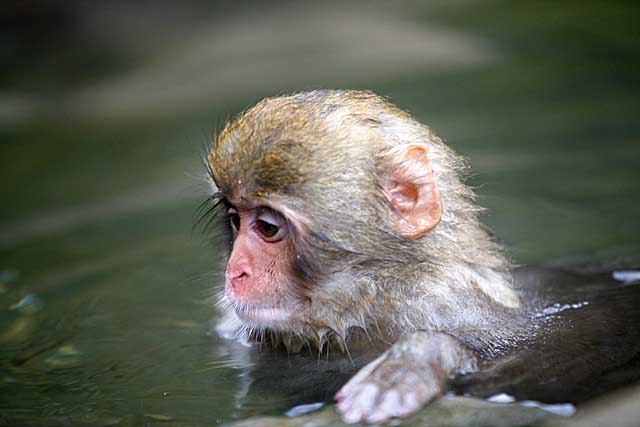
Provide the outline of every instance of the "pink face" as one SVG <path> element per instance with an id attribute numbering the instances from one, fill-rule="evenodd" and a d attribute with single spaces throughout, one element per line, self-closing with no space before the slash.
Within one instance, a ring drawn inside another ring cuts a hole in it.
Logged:
<path id="1" fill-rule="evenodd" d="M 225 272 L 225 289 L 226 295 L 240 318 L 260 327 L 277 327 L 278 323 L 288 320 L 294 313 L 301 299 L 297 292 L 293 277 L 293 261 L 294 253 L 289 234 L 289 225 L 283 216 L 270 208 L 264 207 L 249 209 L 230 207 L 228 211 L 229 220 L 234 233 L 233 249 Z"/>

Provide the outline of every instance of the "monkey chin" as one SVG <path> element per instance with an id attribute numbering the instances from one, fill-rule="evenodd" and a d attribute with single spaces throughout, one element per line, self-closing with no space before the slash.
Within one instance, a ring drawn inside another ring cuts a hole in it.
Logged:
<path id="1" fill-rule="evenodd" d="M 292 325 L 296 323 L 297 316 L 303 308 L 301 304 L 293 304 L 289 307 L 279 306 L 253 305 L 240 303 L 235 301 L 232 303 L 233 309 L 237 317 L 244 325 L 256 330 L 269 329 L 276 331 L 286 331 L 291 329 Z"/>
<path id="2" fill-rule="evenodd" d="M 293 315 L 292 311 L 288 309 L 279 307 L 257 307 L 242 305 L 244 306 L 236 306 L 235 311 L 238 317 L 243 320 L 255 324 L 256 326 L 267 327 L 290 320 Z"/>

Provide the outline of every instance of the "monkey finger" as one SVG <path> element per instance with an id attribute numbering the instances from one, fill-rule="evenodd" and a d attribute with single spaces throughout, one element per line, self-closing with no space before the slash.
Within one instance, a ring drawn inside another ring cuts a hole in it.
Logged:
<path id="1" fill-rule="evenodd" d="M 364 419 L 373 411 L 378 399 L 378 397 L 380 390 L 378 386 L 370 383 L 366 383 L 360 388 L 356 389 L 354 394 L 338 404 L 338 410 L 342 415 L 343 421 L 347 423 L 355 423 Z"/>
<path id="2" fill-rule="evenodd" d="M 392 418 L 404 417 L 408 416 L 417 411 L 426 404 L 434 399 L 439 393 L 439 389 L 430 380 L 428 376 L 422 377 L 413 373 L 408 373 L 392 382 L 393 385 L 381 392 L 375 405 L 370 413 L 366 415 L 366 421 L 372 423 L 378 423 L 386 421 Z"/>
<path id="3" fill-rule="evenodd" d="M 386 360 L 388 351 L 386 352 L 365 366 L 342 387 L 335 396 L 336 400 L 340 401 L 351 394 L 354 388 L 358 386 L 363 382 Z"/>
<path id="4" fill-rule="evenodd" d="M 385 422 L 394 417 L 399 417 L 403 414 L 402 407 L 402 402 L 400 394 L 397 390 L 390 390 L 382 394 L 375 408 L 367 415 L 366 420 L 369 423 L 380 423 Z"/>

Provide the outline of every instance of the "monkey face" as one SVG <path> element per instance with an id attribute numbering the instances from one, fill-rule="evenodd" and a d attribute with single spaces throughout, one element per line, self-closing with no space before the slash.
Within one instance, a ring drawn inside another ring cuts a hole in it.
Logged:
<path id="1" fill-rule="evenodd" d="M 294 317 L 303 304 L 303 297 L 296 291 L 297 287 L 293 282 L 292 266 L 293 252 L 288 224 L 283 215 L 268 207 L 242 208 L 229 205 L 227 210 L 228 218 L 234 236 L 233 247 L 225 274 L 225 294 L 240 319 L 256 327 L 269 327 L 277 329 Z"/>

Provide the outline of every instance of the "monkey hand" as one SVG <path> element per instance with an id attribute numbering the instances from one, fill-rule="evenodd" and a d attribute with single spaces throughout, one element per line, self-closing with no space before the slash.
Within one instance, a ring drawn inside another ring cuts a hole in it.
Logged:
<path id="1" fill-rule="evenodd" d="M 445 333 L 426 331 L 419 331 L 404 336 L 383 354 L 360 370 L 353 378 L 346 383 L 336 395 L 337 409 L 346 423 L 353 423 L 364 421 L 371 423 L 380 423 L 395 417 L 405 417 L 415 412 L 445 391 L 447 379 L 456 373 L 469 372 L 476 369 L 476 359 L 472 352 L 463 344 L 455 338 Z"/>

